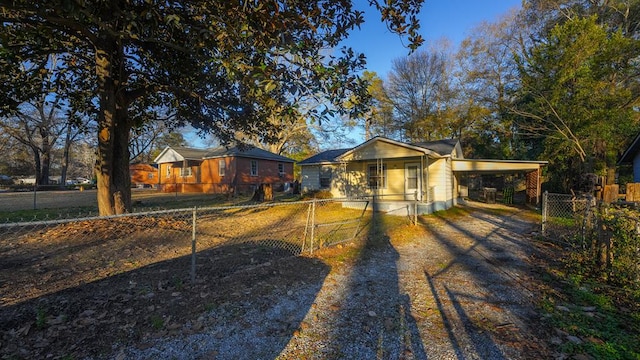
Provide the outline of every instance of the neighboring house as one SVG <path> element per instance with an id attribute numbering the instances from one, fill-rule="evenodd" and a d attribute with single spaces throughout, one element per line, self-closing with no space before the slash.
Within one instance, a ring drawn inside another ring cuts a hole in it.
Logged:
<path id="1" fill-rule="evenodd" d="M 301 185 L 302 191 L 325 189 L 331 192 L 334 197 L 353 197 L 377 195 L 382 201 L 392 201 L 417 200 L 421 203 L 419 213 L 428 213 L 449 208 L 457 202 L 458 198 L 466 195 L 467 189 L 459 184 L 462 176 L 466 174 L 482 174 L 525 173 L 527 180 L 527 201 L 537 205 L 540 200 L 540 169 L 548 162 L 532 161 L 464 159 L 459 141 L 454 139 L 409 144 L 381 137 L 375 137 L 353 148 L 347 149 L 328 150 L 297 163 L 301 166 Z"/>
<path id="2" fill-rule="evenodd" d="M 159 182 L 158 176 L 159 172 L 157 167 L 149 164 L 138 163 L 136 164 L 131 164 L 129 167 L 131 179 L 132 186 L 143 187 L 146 185 L 149 186 L 156 186 Z"/>
<path id="3" fill-rule="evenodd" d="M 632 164 L 633 168 L 634 179 L 634 183 L 640 183 L 640 135 L 639 133 L 631 144 L 625 151 L 619 161 L 619 164 Z"/>
<path id="4" fill-rule="evenodd" d="M 247 146 L 244 150 L 234 147 L 230 148 L 220 147 L 212 149 L 198 149 L 182 147 L 167 147 L 153 161 L 158 164 L 160 189 L 169 192 L 237 193 L 250 193 L 261 183 L 273 184 L 275 190 L 284 184 L 293 181 L 293 166 L 294 160 L 255 147 Z"/>

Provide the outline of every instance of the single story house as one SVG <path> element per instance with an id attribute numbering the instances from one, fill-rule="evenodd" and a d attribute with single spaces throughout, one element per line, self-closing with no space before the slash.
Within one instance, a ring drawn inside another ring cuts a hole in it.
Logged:
<path id="1" fill-rule="evenodd" d="M 625 151 L 619 161 L 619 164 L 632 164 L 633 168 L 634 179 L 634 183 L 640 183 L 640 134 L 638 134 L 629 147 Z"/>
<path id="2" fill-rule="evenodd" d="M 312 190 L 327 189 L 335 198 L 350 198 L 375 195 L 383 202 L 419 201 L 418 213 L 428 213 L 449 208 L 456 204 L 459 198 L 466 196 L 468 189 L 459 184 L 463 174 L 493 174 L 522 173 L 526 174 L 526 194 L 528 203 L 536 204 L 540 203 L 541 183 L 541 168 L 548 162 L 540 161 L 496 160 L 464 159 L 459 141 L 455 139 L 416 143 L 406 143 L 382 137 L 375 137 L 355 147 L 325 151 L 299 162 L 301 169 L 301 188 L 303 192 Z"/>
<path id="3" fill-rule="evenodd" d="M 219 147 L 212 149 L 200 149 L 184 147 L 166 147 L 153 161 L 158 164 L 159 176 L 158 184 L 161 190 L 167 192 L 236 193 L 251 193 L 261 183 L 271 184 L 276 189 L 284 184 L 293 181 L 293 168 L 294 160 L 262 149 L 247 145 L 241 149 L 240 147 Z"/>
<path id="4" fill-rule="evenodd" d="M 131 182 L 132 186 L 142 187 L 147 186 L 155 186 L 158 182 L 158 168 L 150 164 L 140 163 L 136 163 L 134 164 L 130 164 L 129 168 L 130 172 Z"/>

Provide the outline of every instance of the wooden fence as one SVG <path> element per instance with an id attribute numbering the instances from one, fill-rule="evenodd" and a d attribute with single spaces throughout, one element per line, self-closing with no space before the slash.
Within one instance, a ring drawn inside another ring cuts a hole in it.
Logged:
<path id="1" fill-rule="evenodd" d="M 602 200 L 606 203 L 612 203 L 622 199 L 627 202 L 640 202 L 640 183 L 627 183 L 626 186 L 626 190 L 625 194 L 620 194 L 620 189 L 618 184 L 611 185 L 605 185 L 603 189 L 602 196 Z"/>

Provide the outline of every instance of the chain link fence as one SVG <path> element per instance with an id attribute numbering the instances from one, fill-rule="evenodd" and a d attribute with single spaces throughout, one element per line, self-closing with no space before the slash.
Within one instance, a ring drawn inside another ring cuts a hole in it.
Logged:
<path id="1" fill-rule="evenodd" d="M 133 270 L 145 268 L 163 278 L 169 274 L 178 281 L 196 281 L 199 267 L 210 269 L 212 263 L 218 277 L 285 257 L 309 254 L 322 248 L 353 240 L 366 234 L 372 218 L 371 199 L 345 200 L 331 199 L 219 207 L 199 207 L 152 211 L 105 217 L 90 216 L 68 219 L 9 222 L 0 222 L 0 255 L 3 260 L 0 266 L 0 304 L 9 304 Z"/>
<path id="2" fill-rule="evenodd" d="M 552 237 L 558 241 L 570 244 L 578 243 L 582 246 L 585 246 L 585 240 L 588 236 L 587 232 L 593 229 L 595 218 L 594 218 L 596 202 L 594 197 L 589 195 L 580 196 L 576 196 L 569 194 L 559 194 L 544 192 L 542 202 L 542 234 L 546 237 Z"/>
<path id="3" fill-rule="evenodd" d="M 542 235 L 551 240 L 561 244 L 571 250 L 570 255 L 573 266 L 579 266 L 610 284 L 627 290 L 638 291 L 640 297 L 640 264 L 638 260 L 640 256 L 640 203 L 619 202 L 608 204 L 601 201 L 597 201 L 593 196 L 587 195 L 580 197 L 564 194 L 554 194 L 545 192 L 543 196 L 542 213 Z"/>

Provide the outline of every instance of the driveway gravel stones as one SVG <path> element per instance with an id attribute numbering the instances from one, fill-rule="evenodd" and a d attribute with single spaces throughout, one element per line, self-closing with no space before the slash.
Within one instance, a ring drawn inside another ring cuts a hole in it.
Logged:
<path id="1" fill-rule="evenodd" d="M 373 226 L 364 244 L 350 244 L 341 249 L 332 249 L 317 255 L 331 267 L 325 274 L 302 281 L 277 286 L 270 292 L 261 292 L 262 296 L 253 296 L 250 288 L 236 301 L 222 304 L 199 318 L 196 332 L 157 338 L 143 346 L 115 348 L 113 358 L 120 359 L 394 359 L 538 359 L 551 357 L 547 342 L 539 327 L 542 322 L 536 308 L 535 277 L 529 258 L 536 256 L 535 243 L 529 235 L 537 228 L 526 210 L 498 205 L 470 203 L 461 207 L 463 214 L 421 217 L 418 226 L 406 225 L 386 230 Z M 342 261 L 339 254 L 350 250 L 357 255 Z"/>

